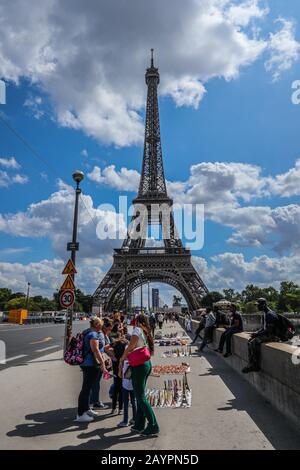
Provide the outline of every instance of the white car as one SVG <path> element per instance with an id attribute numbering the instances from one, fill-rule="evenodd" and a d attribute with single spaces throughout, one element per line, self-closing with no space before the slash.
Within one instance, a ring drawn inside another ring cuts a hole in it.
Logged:
<path id="1" fill-rule="evenodd" d="M 60 312 L 56 314 L 54 318 L 54 323 L 65 323 L 66 321 L 66 313 L 64 312 Z"/>

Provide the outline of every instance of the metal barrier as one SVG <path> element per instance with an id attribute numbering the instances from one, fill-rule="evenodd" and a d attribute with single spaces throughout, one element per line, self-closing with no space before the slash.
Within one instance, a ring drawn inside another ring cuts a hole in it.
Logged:
<path id="1" fill-rule="evenodd" d="M 24 324 L 28 324 L 53 323 L 54 321 L 54 317 L 50 316 L 29 316 L 24 322 Z"/>

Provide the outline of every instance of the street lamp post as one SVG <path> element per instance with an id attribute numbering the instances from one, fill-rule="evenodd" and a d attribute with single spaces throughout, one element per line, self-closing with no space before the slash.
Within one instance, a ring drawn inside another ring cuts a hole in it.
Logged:
<path id="1" fill-rule="evenodd" d="M 129 246 L 128 248 L 127 246 L 123 248 L 124 255 L 125 267 L 125 303 L 125 316 L 127 316 L 128 304 L 128 300 L 127 283 L 127 255 L 129 251 Z"/>
<path id="2" fill-rule="evenodd" d="M 143 272 L 142 268 L 139 272 L 141 281 L 141 313 L 143 313 L 143 284 L 142 280 Z"/>
<path id="3" fill-rule="evenodd" d="M 73 227 L 72 242 L 67 244 L 67 250 L 71 252 L 71 259 L 75 267 L 76 264 L 76 253 L 79 249 L 79 244 L 77 241 L 78 214 L 79 201 L 79 197 L 81 193 L 81 190 L 79 186 L 80 182 L 84 179 L 84 173 L 78 170 L 72 174 L 73 179 L 76 183 L 75 196 L 75 203 L 74 210 Z M 65 335 L 65 350 L 68 345 L 72 335 L 73 311 L 73 306 L 67 310 L 66 326 Z M 72 274 L 73 282 L 76 274 Z"/>

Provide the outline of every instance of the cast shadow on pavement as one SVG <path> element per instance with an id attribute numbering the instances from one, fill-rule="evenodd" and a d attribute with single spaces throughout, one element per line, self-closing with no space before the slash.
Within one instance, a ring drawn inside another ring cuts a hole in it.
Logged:
<path id="1" fill-rule="evenodd" d="M 81 424 L 74 422 L 75 417 L 77 412 L 77 408 L 70 408 L 66 409 L 58 409 L 45 412 L 36 413 L 25 416 L 25 419 L 30 422 L 17 425 L 15 429 L 7 433 L 7 437 L 18 437 L 29 438 L 39 436 L 51 435 L 63 433 L 76 432 L 76 430 L 87 429 L 88 425 L 86 424 Z M 108 417 L 107 413 L 97 417 L 97 423 Z"/>
<path id="2" fill-rule="evenodd" d="M 112 448 L 116 445 L 128 444 L 133 443 L 135 449 L 138 449 L 138 442 L 142 443 L 142 441 L 155 439 L 155 437 L 151 438 L 143 437 L 137 434 L 132 433 L 129 428 L 128 433 L 124 434 L 117 435 L 111 436 L 107 436 L 108 433 L 115 431 L 119 428 L 116 427 L 107 428 L 97 429 L 90 432 L 80 434 L 76 437 L 79 439 L 87 439 L 92 437 L 96 437 L 96 439 L 91 439 L 78 445 L 62 447 L 60 450 L 103 450 Z M 144 449 L 143 444 L 140 449 Z"/>
<path id="3" fill-rule="evenodd" d="M 240 374 L 236 371 L 223 359 L 213 351 L 207 351 L 204 356 L 208 362 L 210 367 L 205 374 L 199 374 L 199 376 L 218 376 L 230 391 L 234 398 L 229 399 L 223 406 L 218 408 L 219 411 L 230 411 L 234 410 L 246 412 L 251 418 L 260 430 L 267 438 L 274 448 L 278 450 L 290 450 L 295 449 L 299 450 L 300 446 L 300 430 L 295 427 L 287 418 L 274 408 L 272 404 L 264 397 L 258 393 L 254 387 Z"/>

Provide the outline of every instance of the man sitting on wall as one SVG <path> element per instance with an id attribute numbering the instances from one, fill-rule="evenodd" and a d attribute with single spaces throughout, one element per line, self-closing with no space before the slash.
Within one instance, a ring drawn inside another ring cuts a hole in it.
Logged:
<path id="1" fill-rule="evenodd" d="M 258 332 L 252 333 L 250 338 L 248 342 L 248 366 L 242 370 L 243 373 L 247 373 L 256 371 L 260 371 L 261 343 L 277 342 L 280 340 L 281 330 L 279 318 L 277 314 L 268 307 L 267 302 L 265 298 L 259 298 L 257 302 L 258 307 L 259 311 L 264 312 L 264 326 Z"/>
<path id="2" fill-rule="evenodd" d="M 225 358 L 231 356 L 231 339 L 234 334 L 243 332 L 243 323 L 242 316 L 238 313 L 236 305 L 232 303 L 230 307 L 231 314 L 230 319 L 230 326 L 225 326 L 225 330 L 221 336 L 218 349 L 215 350 L 216 352 L 223 353 L 224 344 L 226 343 L 226 351 L 224 355 Z"/>
<path id="3" fill-rule="evenodd" d="M 205 319 L 205 323 L 204 334 L 202 342 L 198 350 L 200 352 L 202 352 L 209 342 L 210 343 L 212 340 L 213 332 L 216 321 L 216 319 L 212 310 L 210 307 L 206 307 Z"/>

